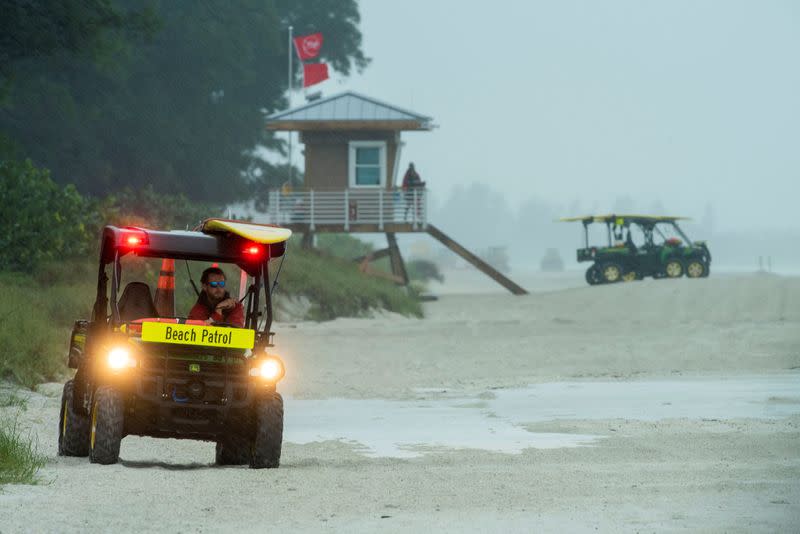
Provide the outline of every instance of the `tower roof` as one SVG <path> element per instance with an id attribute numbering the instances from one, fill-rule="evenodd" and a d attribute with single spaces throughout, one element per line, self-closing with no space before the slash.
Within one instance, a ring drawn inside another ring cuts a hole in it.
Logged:
<path id="1" fill-rule="evenodd" d="M 429 130 L 433 127 L 432 118 L 350 91 L 349 91 L 311 102 L 302 106 L 273 114 L 267 117 L 267 128 L 271 130 L 388 130 Z"/>

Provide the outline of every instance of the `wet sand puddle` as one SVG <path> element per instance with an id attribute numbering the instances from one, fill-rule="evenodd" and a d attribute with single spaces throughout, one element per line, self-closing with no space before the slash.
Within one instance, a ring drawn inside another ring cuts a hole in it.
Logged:
<path id="1" fill-rule="evenodd" d="M 332 399 L 320 400 L 302 400 L 286 399 L 286 424 L 284 440 L 299 444 L 330 440 L 354 444 L 363 454 L 373 457 L 415 457 L 430 452 L 454 449 L 479 449 L 504 453 L 519 453 L 526 448 L 555 448 L 585 446 L 597 443 L 601 436 L 563 433 L 529 432 L 521 426 L 528 423 L 562 420 L 597 420 L 620 419 L 651 421 L 676 418 L 724 420 L 750 418 L 766 419 L 781 418 L 800 413 L 800 372 L 787 375 L 738 377 L 726 379 L 693 379 L 614 382 L 584 381 L 536 384 L 526 388 L 494 390 L 477 398 L 449 396 L 445 399 L 409 401 Z"/>

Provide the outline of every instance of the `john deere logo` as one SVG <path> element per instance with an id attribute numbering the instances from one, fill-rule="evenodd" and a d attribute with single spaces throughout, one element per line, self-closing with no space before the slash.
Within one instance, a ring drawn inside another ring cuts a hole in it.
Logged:
<path id="1" fill-rule="evenodd" d="M 190 364 L 189 367 L 189 371 L 192 372 L 198 373 L 201 369 L 199 364 Z"/>

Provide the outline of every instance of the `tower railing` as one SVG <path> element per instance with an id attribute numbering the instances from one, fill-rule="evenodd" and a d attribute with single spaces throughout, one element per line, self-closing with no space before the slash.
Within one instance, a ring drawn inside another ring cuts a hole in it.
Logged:
<path id="1" fill-rule="evenodd" d="M 427 225 L 428 201 L 427 191 L 423 188 L 404 189 L 364 188 L 350 188 L 336 191 L 307 190 L 294 192 L 270 191 L 267 215 L 270 223 L 281 225 L 301 224 L 306 225 L 313 231 L 319 225 L 341 225 L 345 231 L 349 231 L 351 225 L 375 225 L 380 232 L 386 225 L 409 224 L 416 229 L 423 229 Z"/>

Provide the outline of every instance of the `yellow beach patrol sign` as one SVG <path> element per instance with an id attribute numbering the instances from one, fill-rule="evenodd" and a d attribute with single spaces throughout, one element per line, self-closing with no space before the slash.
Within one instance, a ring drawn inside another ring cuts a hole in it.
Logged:
<path id="1" fill-rule="evenodd" d="M 249 329 L 229 328 L 197 325 L 145 322 L 142 325 L 142 340 L 149 342 L 170 343 L 188 345 L 196 345 L 243 349 L 251 349 L 254 345 L 255 332 Z"/>

